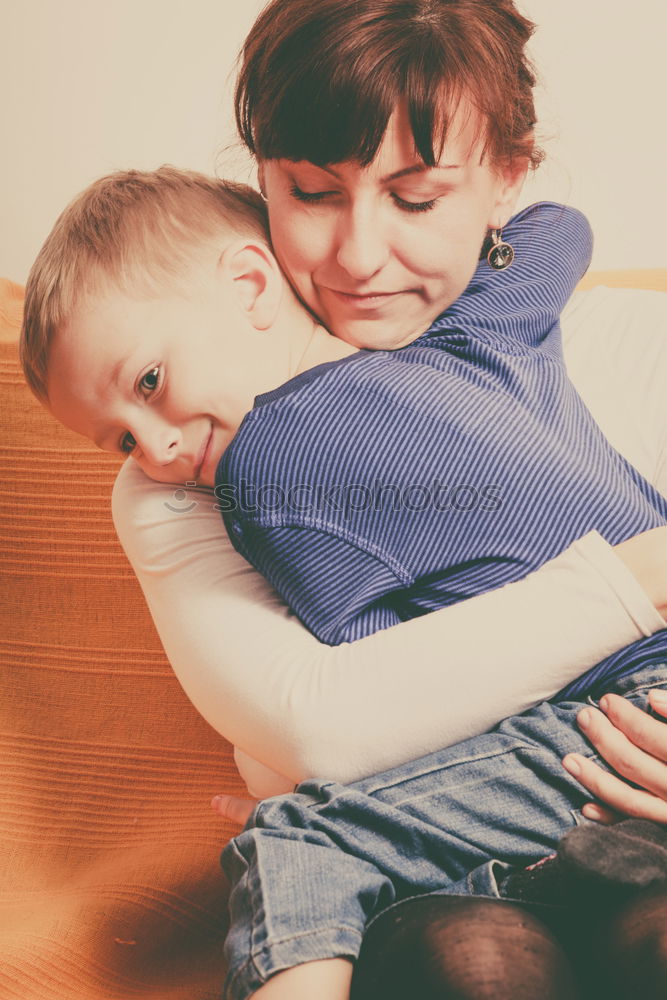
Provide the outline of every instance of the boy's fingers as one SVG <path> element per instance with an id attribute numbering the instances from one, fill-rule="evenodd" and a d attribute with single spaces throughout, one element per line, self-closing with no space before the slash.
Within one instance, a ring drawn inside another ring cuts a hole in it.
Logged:
<path id="1" fill-rule="evenodd" d="M 613 810 L 624 815 L 652 820 L 667 825 L 667 803 L 660 797 L 639 789 L 634 788 L 619 778 L 605 771 L 590 759 L 577 754 L 570 754 L 563 761 L 564 766 L 591 794 Z"/>
<path id="2" fill-rule="evenodd" d="M 257 800 L 251 799 L 245 799 L 234 796 L 222 794 L 214 797 L 211 803 L 213 810 L 222 818 L 240 825 L 245 825 L 257 804 Z"/>

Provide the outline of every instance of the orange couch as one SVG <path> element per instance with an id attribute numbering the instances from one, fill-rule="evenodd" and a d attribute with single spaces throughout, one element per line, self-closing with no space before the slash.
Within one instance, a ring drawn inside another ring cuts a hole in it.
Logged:
<path id="1" fill-rule="evenodd" d="M 110 491 L 120 462 L 59 426 L 35 401 L 25 385 L 17 362 L 16 341 L 21 316 L 22 288 L 0 280 L 0 386 L 2 422 L 2 549 L 0 747 L 0 997 L 4 1000 L 203 1000 L 220 996 L 223 976 L 222 944 L 225 931 L 226 887 L 217 858 L 232 830 L 215 818 L 208 803 L 217 790 L 240 790 L 229 746 L 192 708 L 171 671 L 131 569 L 115 537 L 110 512 Z"/>
<path id="2" fill-rule="evenodd" d="M 35 401 L 24 384 L 17 361 L 16 340 L 21 315 L 22 289 L 0 280 L 0 392 L 2 399 L 2 587 L 0 637 L 2 659 L 0 804 L 0 999 L 15 1000 L 208 1000 L 219 997 L 223 976 L 222 943 L 225 931 L 226 886 L 218 864 L 219 851 L 232 830 L 214 817 L 208 805 L 213 792 L 240 790 L 228 745 L 191 707 L 169 667 L 133 574 L 115 537 L 110 514 L 110 491 L 120 462 L 58 426 Z M 612 274 L 612 283 L 667 289 L 667 271 Z"/>

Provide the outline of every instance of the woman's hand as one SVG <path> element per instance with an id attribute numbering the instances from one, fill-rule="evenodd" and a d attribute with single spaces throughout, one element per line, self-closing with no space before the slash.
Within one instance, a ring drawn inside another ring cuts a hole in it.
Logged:
<path id="1" fill-rule="evenodd" d="M 578 724 L 587 737 L 606 761 L 621 777 L 610 774 L 580 754 L 569 754 L 562 764 L 580 783 L 609 808 L 593 803 L 585 805 L 582 812 L 587 818 L 606 823 L 613 822 L 622 816 L 640 817 L 667 824 L 667 725 L 658 719 L 653 718 L 618 695 L 609 694 L 600 699 L 601 711 L 588 707 L 579 712 Z M 648 694 L 653 711 L 667 719 L 667 690 L 655 689 Z M 625 782 L 624 778 L 642 787 L 635 788 Z"/>
<path id="2" fill-rule="evenodd" d="M 625 816 L 644 818 L 667 824 L 667 726 L 617 695 L 606 695 L 600 702 L 601 711 L 587 707 L 579 713 L 578 722 L 582 730 L 606 761 L 621 777 L 610 774 L 588 759 L 578 754 L 568 755 L 563 762 L 566 769 L 598 799 L 607 804 L 591 803 L 584 806 L 582 812 L 587 818 L 604 823 L 612 823 Z M 667 527 L 663 526 L 639 534 L 614 547 L 617 555 L 638 580 L 663 618 L 667 618 L 667 588 L 664 571 L 667 554 Z M 649 695 L 652 709 L 667 719 L 667 692 L 656 688 Z M 623 777 L 642 787 L 637 789 L 628 784 Z"/>

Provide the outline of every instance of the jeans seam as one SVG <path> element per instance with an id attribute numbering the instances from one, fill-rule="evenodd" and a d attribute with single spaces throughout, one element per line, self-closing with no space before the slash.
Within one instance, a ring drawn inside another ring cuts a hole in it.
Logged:
<path id="1" fill-rule="evenodd" d="M 278 947 L 284 944 L 288 944 L 294 941 L 301 940 L 310 937 L 342 931 L 353 933 L 360 940 L 364 937 L 358 928 L 341 921 L 340 923 L 297 932 L 284 936 L 271 938 L 270 948 Z M 267 944 L 258 950 L 254 950 L 251 954 L 253 961 L 266 949 Z"/>
<path id="2" fill-rule="evenodd" d="M 399 786 L 407 781 L 411 782 L 418 779 L 427 777 L 435 773 L 449 770 L 462 764 L 467 764 L 482 760 L 491 760 L 514 752 L 518 749 L 529 748 L 533 745 L 523 740 L 518 740 L 512 745 L 494 752 L 486 752 L 459 758 L 447 763 L 446 767 L 439 763 L 424 769 L 417 773 L 410 773 L 409 777 L 404 777 L 391 783 L 379 784 L 373 788 L 365 790 L 364 794 L 371 796 L 380 791 L 385 791 Z M 537 745 L 535 749 L 541 749 Z"/>
<path id="3" fill-rule="evenodd" d="M 265 984 L 273 974 L 281 969 L 272 970 L 268 974 L 262 971 L 257 961 L 261 956 L 261 951 L 270 951 L 278 947 L 282 944 L 326 933 L 337 933 L 343 930 L 348 933 L 352 933 L 360 943 L 363 939 L 363 934 L 357 928 L 342 924 L 302 932 L 275 940 L 272 939 L 270 945 L 266 944 L 262 950 L 252 950 L 250 954 L 245 960 L 233 973 L 229 973 L 227 983 L 225 987 L 225 997 L 231 997 L 237 982 L 243 978 L 247 978 L 249 973 L 253 980 L 261 985 Z M 284 966 L 288 968 L 293 966 Z"/>
<path id="4" fill-rule="evenodd" d="M 264 984 L 267 980 L 262 974 L 256 964 L 251 954 L 235 972 L 229 975 L 224 991 L 225 998 L 231 997 L 236 983 L 243 977 L 247 977 L 247 974 L 250 969 L 254 980 Z"/>

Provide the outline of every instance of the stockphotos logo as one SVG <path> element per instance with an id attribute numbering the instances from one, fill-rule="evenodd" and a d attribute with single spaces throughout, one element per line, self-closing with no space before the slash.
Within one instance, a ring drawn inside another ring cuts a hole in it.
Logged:
<path id="1" fill-rule="evenodd" d="M 164 506 L 173 513 L 188 513 L 197 508 L 198 502 L 190 498 L 186 488 L 180 487 L 173 492 L 171 501 L 165 501 Z M 184 487 L 197 487 L 197 482 L 187 482 Z"/>
<path id="2" fill-rule="evenodd" d="M 375 481 L 372 485 L 348 483 L 334 484 L 295 484 L 287 488 L 280 484 L 264 484 L 259 487 L 244 480 L 239 484 L 217 486 L 214 491 L 217 501 L 216 507 L 221 513 L 268 514 L 344 513 L 345 518 L 359 512 L 370 511 L 377 513 L 404 511 L 418 513 L 431 509 L 440 512 L 498 511 L 502 505 L 502 490 L 500 484 L 445 484 L 436 479 L 427 484 L 417 483 L 400 485 Z"/>

